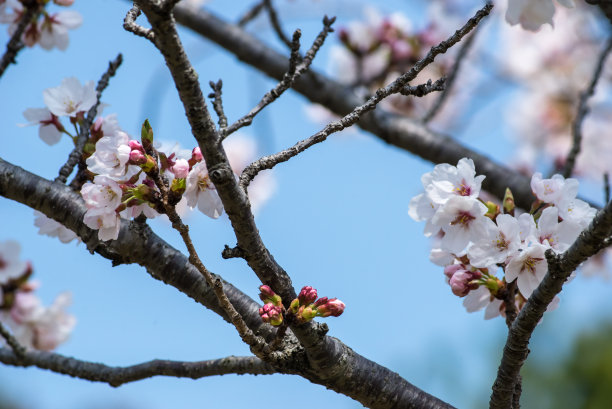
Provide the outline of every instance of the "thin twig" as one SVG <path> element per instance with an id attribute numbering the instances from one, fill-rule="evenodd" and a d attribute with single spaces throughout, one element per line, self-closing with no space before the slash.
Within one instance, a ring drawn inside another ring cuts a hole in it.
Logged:
<path id="1" fill-rule="evenodd" d="M 218 117 L 218 123 L 220 132 L 224 132 L 228 125 L 227 118 L 224 111 L 222 99 L 222 86 L 223 84 L 220 78 L 217 83 L 210 81 L 209 84 L 213 91 L 212 93 L 207 96 L 213 100 L 213 106 L 216 113 Z"/>
<path id="2" fill-rule="evenodd" d="M 256 18 L 259 14 L 264 8 L 264 1 L 262 0 L 250 8 L 239 20 L 237 24 L 239 27 L 243 27 L 249 22 Z"/>
<path id="3" fill-rule="evenodd" d="M 293 44 L 291 40 L 286 36 L 282 28 L 276 11 L 272 4 L 271 0 L 263 0 L 264 7 L 265 7 L 268 13 L 269 19 L 275 32 L 280 40 L 290 49 L 293 50 Z"/>
<path id="4" fill-rule="evenodd" d="M 5 339 L 7 343 L 13 351 L 20 362 L 25 359 L 27 352 L 26 348 L 20 344 L 18 340 L 7 330 L 0 320 L 0 336 Z"/>
<path id="5" fill-rule="evenodd" d="M 153 43 L 155 42 L 155 35 L 151 29 L 147 29 L 137 24 L 136 21 L 137 17 L 141 14 L 140 8 L 135 5 L 127 12 L 124 22 L 123 26 L 125 30 L 134 33 L 134 34 L 145 38 Z"/>
<path id="6" fill-rule="evenodd" d="M 323 28 L 314 41 L 311 47 L 301 61 L 299 54 L 301 31 L 295 30 L 291 44 L 291 54 L 289 62 L 289 69 L 277 86 L 265 94 L 256 106 L 247 114 L 229 126 L 222 136 L 223 138 L 231 134 L 239 129 L 252 123 L 254 117 L 268 105 L 273 102 L 278 98 L 308 69 L 321 46 L 322 46 L 329 33 L 333 32 L 332 24 L 334 23 L 336 17 L 328 18 L 326 16 L 323 20 Z"/>
<path id="7" fill-rule="evenodd" d="M 239 357 L 233 356 L 218 359 L 195 362 L 174 361 L 157 359 L 134 365 L 123 367 L 114 367 L 103 364 L 81 360 L 50 352 L 36 351 L 26 351 L 22 359 L 6 348 L 0 348 L 0 362 L 9 365 L 23 367 L 28 367 L 32 366 L 79 378 L 97 382 L 103 382 L 115 387 L 128 383 L 157 376 L 164 376 L 197 379 L 210 376 L 233 374 L 246 374 L 261 375 L 277 373 L 275 369 L 269 364 L 256 357 L 250 356 Z"/>
<path id="8" fill-rule="evenodd" d="M 36 21 L 44 8 L 36 1 L 31 1 L 29 2 L 22 2 L 24 5 L 25 11 L 21 17 L 19 22 L 16 27 L 15 31 L 12 35 L 7 44 L 5 52 L 0 60 L 0 78 L 10 64 L 15 64 L 17 55 L 25 45 L 21 39 L 24 32 L 28 25 Z"/>
<path id="9" fill-rule="evenodd" d="M 68 158 L 66 163 L 60 169 L 59 174 L 55 179 L 56 182 L 65 183 L 67 179 L 72 172 L 76 164 L 81 161 L 84 147 L 90 136 L 90 128 L 97 113 L 101 98 L 103 92 L 108 85 L 110 78 L 114 76 L 116 72 L 123 60 L 122 54 L 120 52 L 115 59 L 109 62 L 108 70 L 102 76 L 98 82 L 96 89 L 97 95 L 97 102 L 91 107 L 86 116 L 80 125 L 80 129 L 75 146 Z"/>
<path id="10" fill-rule="evenodd" d="M 401 89 L 399 93 L 405 96 L 422 97 L 432 92 L 441 91 L 445 91 L 447 82 L 446 76 L 439 79 L 432 83 L 431 79 L 426 82 L 428 83 L 421 84 L 416 86 L 412 86 L 408 85 Z"/>
<path id="11" fill-rule="evenodd" d="M 488 4 L 481 9 L 461 28 L 450 37 L 431 49 L 425 57 L 417 62 L 410 70 L 399 77 L 388 86 L 378 89 L 373 96 L 369 98 L 367 102 L 355 108 L 341 119 L 330 123 L 322 130 L 285 150 L 262 158 L 252 163 L 243 170 L 240 179 L 241 188 L 246 191 L 249 184 L 259 172 L 265 169 L 271 169 L 278 164 L 286 161 L 302 152 L 315 144 L 325 141 L 329 135 L 342 130 L 356 123 L 363 115 L 372 110 L 383 100 L 389 96 L 400 92 L 427 66 L 432 63 L 436 56 L 447 51 L 451 47 L 458 42 L 474 28 L 489 13 L 493 6 Z"/>
<path id="12" fill-rule="evenodd" d="M 612 36 L 607 42 L 605 47 L 601 52 L 589 85 L 586 90 L 581 93 L 579 101 L 577 113 L 572 128 L 573 143 L 570 151 L 567 156 L 562 173 L 565 178 L 570 177 L 574 168 L 577 156 L 579 153 L 581 148 L 582 134 L 582 124 L 586 116 L 589 112 L 588 101 L 590 97 L 594 94 L 597 83 L 600 77 L 607 57 L 612 49 Z"/>
<path id="13" fill-rule="evenodd" d="M 454 84 L 458 73 L 464 60 L 465 60 L 468 53 L 474 43 L 474 39 L 476 38 L 480 25 L 474 29 L 473 33 L 466 38 L 459 50 L 454 64 L 452 67 L 450 72 L 447 77 L 446 87 L 429 110 L 422 120 L 425 124 L 433 119 L 441 109 L 444 103 L 447 99 Z"/>

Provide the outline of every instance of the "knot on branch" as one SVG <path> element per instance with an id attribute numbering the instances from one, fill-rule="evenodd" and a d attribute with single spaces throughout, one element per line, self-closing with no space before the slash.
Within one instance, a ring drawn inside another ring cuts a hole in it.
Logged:
<path id="1" fill-rule="evenodd" d="M 245 252 L 238 246 L 231 248 L 227 245 L 225 245 L 224 249 L 222 252 L 222 256 L 224 259 L 239 258 L 245 258 Z"/>
<path id="2" fill-rule="evenodd" d="M 228 164 L 223 163 L 212 167 L 209 171 L 209 175 L 211 180 L 216 186 L 225 184 L 229 182 L 233 177 L 234 179 L 234 174 Z"/>

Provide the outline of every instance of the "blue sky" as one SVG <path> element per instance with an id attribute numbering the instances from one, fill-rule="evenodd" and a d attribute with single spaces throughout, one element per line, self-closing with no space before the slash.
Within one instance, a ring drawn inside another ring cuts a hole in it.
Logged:
<path id="1" fill-rule="evenodd" d="M 434 166 L 365 134 L 335 136 L 274 170 L 279 190 L 256 217 L 263 239 L 276 259 L 291 275 L 295 286 L 313 285 L 321 296 L 339 297 L 348 306 L 342 317 L 328 321 L 330 333 L 363 355 L 393 369 L 418 386 L 459 407 L 485 407 L 505 336 L 505 326 L 501 320 L 484 321 L 481 313 L 467 314 L 445 283 L 441 269 L 428 261 L 429 243 L 422 235 L 423 226 L 407 217 L 408 201 L 421 190 L 420 176 Z M 199 360 L 249 354 L 232 327 L 173 288 L 151 279 L 140 266 L 111 267 L 110 261 L 88 253 L 83 245 L 63 244 L 58 240 L 37 235 L 31 209 L 0 197 L 0 241 L 11 239 L 21 242 L 23 258 L 31 261 L 42 286 L 39 293 L 47 305 L 61 291 L 70 290 L 74 296 L 71 311 L 79 321 L 70 340 L 57 350 L 63 354 L 113 365 L 129 365 L 156 358 Z M 20 113 L 28 107 L 43 107 L 42 91 L 69 76 L 97 81 L 110 59 L 122 51 L 125 62 L 103 95 L 107 113 L 116 112 L 123 130 L 136 136 L 144 119 L 149 117 L 157 139 L 176 141 L 188 149 L 194 146 L 183 111 L 160 55 L 148 42 L 121 29 L 129 4 L 119 0 L 77 0 L 72 8 L 84 14 L 84 26 L 71 33 L 71 45 L 66 52 L 29 49 L 20 53 L 17 66 L 11 66 L 0 80 L 1 157 L 42 176 L 53 179 L 72 147 L 67 139 L 51 148 L 38 139 L 35 127 L 19 128 L 14 124 L 26 122 Z M 113 388 L 34 369 L 19 369 L 0 366 L 0 392 L 24 407 L 36 409 L 176 407 L 241 408 L 269 401 L 272 392 L 296 409 L 328 404 L 341 408 L 360 408 L 360 404 L 295 376 L 222 376 L 195 381 L 157 378 Z M 273 83 L 192 33 L 183 32 L 184 43 L 205 87 L 209 80 L 223 79 L 226 111 L 231 120 L 245 113 Z M 542 333 L 565 334 L 556 340 L 560 348 L 567 348 L 574 334 L 596 324 L 612 306 L 611 284 L 599 278 L 577 278 L 566 288 L 559 309 L 545 317 Z M 196 213 L 188 219 L 199 252 L 208 267 L 256 299 L 259 282 L 242 260 L 222 260 L 223 245 L 236 243 L 226 216 L 214 221 Z M 261 140 L 262 154 L 277 151 L 320 129 L 305 118 L 303 97 L 289 92 L 243 133 Z M 513 147 L 500 136 L 498 117 L 503 114 L 504 101 L 499 99 L 474 114 L 473 124 L 461 133 L 461 140 L 503 162 Z M 313 7 L 286 22 L 287 30 L 301 26 L 305 45 L 317 32 L 322 11 Z M 359 16 L 359 8 L 339 1 L 315 4 L 329 14 L 339 13 L 339 25 Z M 177 248 L 184 249 L 177 234 L 162 220 L 150 222 L 156 232 Z M 213 2 L 211 7 L 225 16 L 239 15 L 251 2 L 232 2 L 232 7 Z M 421 15 L 418 3 L 394 2 L 385 5 Z M 545 353 L 537 330 L 531 354 Z M 315 66 L 325 69 L 325 49 Z M 0 43 L 4 44 L 9 36 L 2 29 Z M 269 31 L 260 34 L 271 40 Z"/>

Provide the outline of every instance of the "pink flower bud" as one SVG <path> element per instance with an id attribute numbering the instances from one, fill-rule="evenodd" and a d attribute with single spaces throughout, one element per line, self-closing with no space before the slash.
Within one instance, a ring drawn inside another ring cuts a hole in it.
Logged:
<path id="1" fill-rule="evenodd" d="M 187 177 L 189 173 L 189 165 L 186 159 L 178 159 L 175 163 L 171 170 L 174 174 L 176 178 L 180 178 L 182 179 L 187 178 Z"/>
<path id="2" fill-rule="evenodd" d="M 198 162 L 202 161 L 203 157 L 203 156 L 199 147 L 195 147 L 192 151 L 192 158 L 190 158 L 196 162 Z"/>
<path id="3" fill-rule="evenodd" d="M 317 308 L 317 315 L 322 317 L 335 316 L 335 317 L 340 316 L 343 312 L 345 308 L 345 304 L 341 301 L 336 298 L 332 298 L 322 305 Z"/>
<path id="4" fill-rule="evenodd" d="M 473 280 L 480 278 L 481 274 L 477 272 L 472 272 L 464 270 L 461 270 L 452 275 L 449 281 L 453 294 L 462 297 L 466 296 L 471 290 L 478 288 L 478 283 L 472 283 Z"/>
<path id="5" fill-rule="evenodd" d="M 147 161 L 146 155 L 142 152 L 138 150 L 132 150 L 130 153 L 129 158 L 131 163 L 137 165 L 141 165 L 146 163 Z"/>
<path id="6" fill-rule="evenodd" d="M 323 297 L 319 299 L 314 303 L 315 308 L 316 307 L 320 307 L 319 306 L 323 305 L 328 302 L 328 298 L 327 297 Z"/>
<path id="7" fill-rule="evenodd" d="M 465 270 L 465 266 L 461 264 L 451 264 L 453 265 L 449 265 L 444 268 L 444 273 L 449 280 L 450 280 L 453 275 L 458 271 L 461 270 Z"/>
<path id="8" fill-rule="evenodd" d="M 259 296 L 262 301 L 266 304 L 270 303 L 271 304 L 280 307 L 282 306 L 282 301 L 281 297 L 276 294 L 268 285 L 263 285 L 259 287 L 261 293 Z"/>
<path id="9" fill-rule="evenodd" d="M 312 303 L 316 301 L 317 295 L 317 290 L 310 286 L 304 286 L 301 290 L 298 296 L 298 298 L 300 305 L 307 305 Z"/>
<path id="10" fill-rule="evenodd" d="M 269 323 L 274 326 L 277 326 L 281 324 L 283 320 L 282 311 L 281 307 L 275 305 L 270 303 L 268 303 L 259 309 L 259 313 L 261 318 L 263 322 Z"/>
<path id="11" fill-rule="evenodd" d="M 144 150 L 142 144 L 136 140 L 129 140 L 128 142 L 128 146 L 132 149 L 130 150 L 135 150 L 139 151 L 144 152 Z"/>

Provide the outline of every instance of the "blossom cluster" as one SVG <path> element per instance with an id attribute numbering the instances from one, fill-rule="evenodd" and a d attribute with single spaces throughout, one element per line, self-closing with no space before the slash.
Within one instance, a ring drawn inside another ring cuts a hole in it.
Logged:
<path id="1" fill-rule="evenodd" d="M 599 29 L 595 16 L 591 11 L 591 5 L 577 4 L 575 10 L 560 9 L 556 15 L 556 28 L 544 27 L 537 34 L 502 27 L 500 44 L 504 52 L 500 54 L 499 71 L 507 80 L 520 84 L 507 108 L 507 117 L 513 131 L 510 135 L 517 140 L 518 149 L 514 165 L 532 173 L 534 163 L 544 163 L 558 168 L 563 166 L 573 143 L 572 130 L 575 121 L 580 94 L 589 86 L 606 33 Z M 574 173 L 600 181 L 602 174 L 612 172 L 612 166 L 608 158 L 612 153 L 612 144 L 608 138 L 601 138 L 602 133 L 606 132 L 607 122 L 610 115 L 610 64 L 605 67 L 595 93 L 589 100 L 590 113 L 582 128 L 581 152 L 577 159 Z"/>
<path id="2" fill-rule="evenodd" d="M 344 83 L 366 87 L 370 91 L 385 85 L 409 69 L 435 45 L 445 38 L 446 22 L 432 19 L 430 24 L 424 27 L 415 27 L 412 21 L 403 14 L 398 12 L 383 17 L 378 11 L 372 8 L 366 8 L 364 20 L 354 21 L 338 30 L 338 36 L 342 45 L 333 47 L 331 51 L 332 62 L 338 75 L 338 80 Z M 385 103 L 386 108 L 410 114 L 416 109 L 420 112 L 429 104 L 421 102 L 415 104 L 414 99 L 397 96 Z M 427 67 L 422 77 L 438 78 L 446 74 L 450 65 L 448 59 L 441 58 Z"/>
<path id="3" fill-rule="evenodd" d="M 317 299 L 317 290 L 308 285 L 302 288 L 297 298 L 292 301 L 288 310 L 283 306 L 281 297 L 274 292 L 270 287 L 266 285 L 259 286 L 260 292 L 260 298 L 265 304 L 259 309 L 259 313 L 263 321 L 274 326 L 279 326 L 287 320 L 302 323 L 308 322 L 317 317 L 341 316 L 345 308 L 345 304 L 336 298 L 328 299 L 328 297 L 322 297 Z"/>
<path id="4" fill-rule="evenodd" d="M 223 205 L 210 178 L 200 148 L 196 147 L 190 151 L 181 149 L 176 145 L 154 143 L 152 129 L 146 120 L 141 132 L 141 141 L 134 140 L 120 128 L 115 114 L 96 118 L 89 130 L 89 139 L 85 145 L 83 155 L 87 168 L 86 181 L 80 189 L 87 208 L 83 223 L 98 231 L 98 237 L 102 240 L 117 239 L 119 232 L 121 218 L 130 219 L 142 214 L 151 219 L 164 212 L 159 182 L 169 192 L 170 205 L 176 205 L 181 201 L 192 209 L 196 207 L 211 218 L 217 218 L 223 213 Z M 46 89 L 43 93 L 46 108 L 30 108 L 23 112 L 30 125 L 39 125 L 39 137 L 49 145 L 57 144 L 65 133 L 75 143 L 86 112 L 96 104 L 97 98 L 93 82 L 82 85 L 77 78 L 67 78 L 57 87 Z M 255 144 L 247 138 L 237 135 L 224 143 L 232 169 L 237 175 L 254 159 L 256 152 Z M 275 186 L 271 173 L 265 172 L 249 186 L 249 196 L 254 211 L 273 194 Z M 58 237 L 65 243 L 77 238 L 74 233 L 37 211 L 35 225 L 40 228 L 39 233 Z M 67 116 L 76 133 L 71 133 L 60 120 Z"/>
<path id="5" fill-rule="evenodd" d="M 76 322 L 75 318 L 65 312 L 65 308 L 70 304 L 70 293 L 61 293 L 50 307 L 45 307 L 35 293 L 39 283 L 28 280 L 32 274 L 32 268 L 30 264 L 21 260 L 19 256 L 21 249 L 17 242 L 10 241 L 0 242 L 0 322 L 10 328 L 14 336 L 20 344 L 26 347 L 49 351 L 54 349 L 60 344 L 67 340 Z M 0 345 L 5 342 L 0 336 Z"/>
<path id="6" fill-rule="evenodd" d="M 409 214 L 415 221 L 426 221 L 425 235 L 436 237 L 437 241 L 431 253 L 431 261 L 444 267 L 444 272 L 453 293 L 460 297 L 466 297 L 464 304 L 469 312 L 487 307 L 486 319 L 503 313 L 502 295 L 506 285 L 516 280 L 518 289 L 516 302 L 519 309 L 541 282 L 548 269 L 545 253 L 549 249 L 556 253 L 565 252 L 595 215 L 595 209 L 576 197 L 578 189 L 578 180 L 566 179 L 559 175 L 545 180 L 540 173 L 534 174 L 530 185 L 536 198 L 531 213 L 516 215 L 512 195 L 508 189 L 502 207 L 491 202 L 483 202 L 479 196 L 484 175 L 477 176 L 472 159 L 462 158 L 456 166 L 441 164 L 434 167 L 433 171 L 423 175 L 421 179 L 425 192 L 414 197 L 410 202 Z M 498 267 L 502 268 L 504 276 L 501 280 L 495 276 Z"/>
<path id="7" fill-rule="evenodd" d="M 39 44 L 43 49 L 50 50 L 54 48 L 65 50 L 69 43 L 69 38 L 68 31 L 79 27 L 82 23 L 82 16 L 78 12 L 71 10 L 65 10 L 50 14 L 44 7 L 38 20 L 30 22 L 26 28 L 22 36 L 22 40 L 25 45 L 29 47 Z M 13 35 L 25 11 L 24 5 L 18 0 L 0 0 L 0 23 L 9 24 L 8 31 L 9 35 Z M 75 0 L 54 0 L 53 3 L 60 6 L 71 6 Z M 48 2 L 39 0 L 39 3 L 45 4 Z"/>

